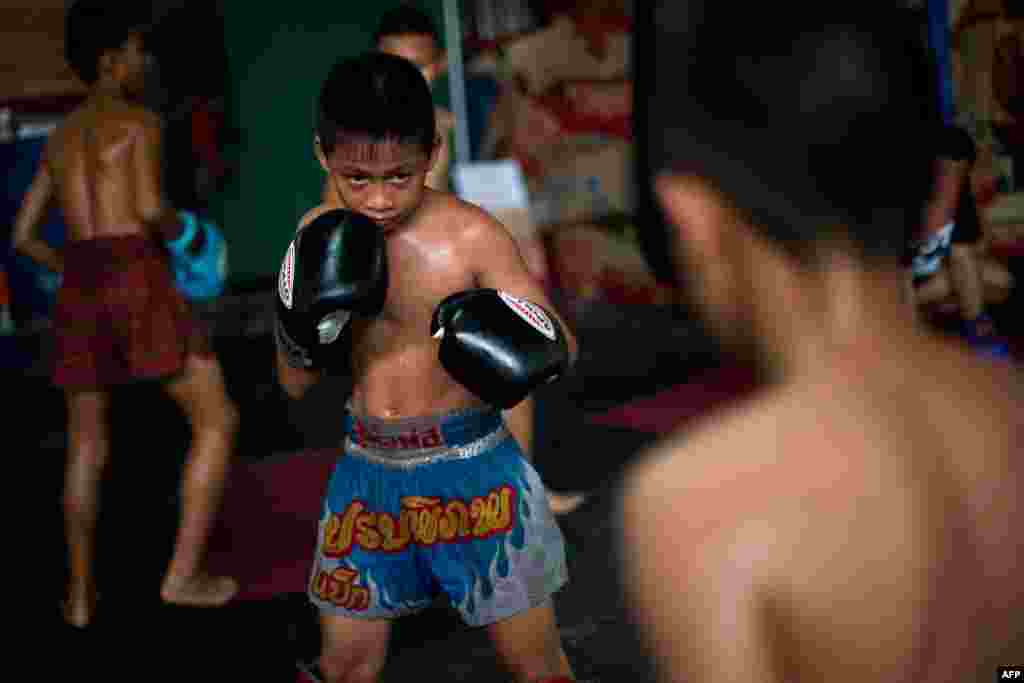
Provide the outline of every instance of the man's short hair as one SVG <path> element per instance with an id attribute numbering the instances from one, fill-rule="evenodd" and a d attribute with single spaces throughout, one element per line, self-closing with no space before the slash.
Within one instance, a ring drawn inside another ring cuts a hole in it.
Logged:
<path id="1" fill-rule="evenodd" d="M 428 14 L 416 7 L 409 5 L 401 5 L 383 14 L 374 37 L 374 43 L 378 45 L 383 37 L 401 35 L 429 35 L 436 44 L 440 43 L 439 36 L 435 24 Z"/>
<path id="2" fill-rule="evenodd" d="M 145 1 L 117 3 L 106 0 L 77 0 L 68 10 L 65 19 L 65 59 L 78 78 L 90 85 L 96 81 L 99 75 L 99 59 L 105 52 L 119 48 L 135 33 L 144 35 L 151 30 L 153 18 L 149 3 Z"/>
<path id="3" fill-rule="evenodd" d="M 919 222 L 932 185 L 938 110 L 934 71 L 919 38 L 919 28 L 909 12 L 879 1 L 806 3 L 790 14 L 769 3 L 748 3 L 741 10 L 717 0 L 662 0 L 654 11 L 650 73 L 638 64 L 638 98 L 646 98 L 646 115 L 639 125 L 647 168 L 641 170 L 646 179 L 665 170 L 701 177 L 720 193 L 758 233 L 807 266 L 824 243 L 851 246 L 864 260 L 899 260 L 909 233 Z M 662 279 L 672 269 L 669 230 L 657 227 L 641 234 L 644 250 Z"/>
<path id="4" fill-rule="evenodd" d="M 318 103 L 316 131 L 325 154 L 330 155 L 340 138 L 377 142 L 388 141 L 419 145 L 428 155 L 433 149 L 436 134 L 435 111 L 429 86 L 420 71 L 411 62 L 399 57 L 374 51 L 341 60 L 331 70 L 322 87 Z"/>

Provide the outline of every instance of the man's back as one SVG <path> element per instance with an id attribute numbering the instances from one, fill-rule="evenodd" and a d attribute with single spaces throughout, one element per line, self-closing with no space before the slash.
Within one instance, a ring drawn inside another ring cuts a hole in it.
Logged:
<path id="1" fill-rule="evenodd" d="M 771 391 L 664 448 L 666 458 L 640 473 L 637 487 L 652 504 L 627 502 L 627 534 L 633 534 L 642 517 L 651 528 L 677 536 L 655 557 L 652 542 L 637 539 L 648 556 L 642 561 L 684 592 L 658 592 L 666 614 L 693 615 L 693 605 L 703 605 L 691 623 L 693 651 L 679 651 L 673 667 L 699 674 L 687 680 L 708 682 L 728 673 L 717 668 L 729 661 L 738 680 L 937 681 L 983 680 L 1024 650 L 1024 591 L 1017 572 L 1024 562 L 1024 536 L 1013 531 L 1022 509 L 1015 494 L 1024 486 L 1024 466 L 1017 455 L 1022 445 L 1015 414 L 1024 403 L 1006 370 L 980 366 L 957 351 L 929 341 L 927 350 L 879 361 L 866 380 L 863 365 L 823 369 L 820 380 Z"/>
<path id="2" fill-rule="evenodd" d="M 159 149 L 139 149 L 147 144 L 152 145 L 146 131 L 160 128 L 154 116 L 142 108 L 110 98 L 94 97 L 73 112 L 53 136 L 47 148 L 46 157 L 56 183 L 56 197 L 68 224 L 69 239 L 76 240 L 144 233 L 146 227 L 140 215 L 138 198 L 140 173 L 149 174 L 149 169 L 139 169 L 151 158 L 158 159 Z"/>

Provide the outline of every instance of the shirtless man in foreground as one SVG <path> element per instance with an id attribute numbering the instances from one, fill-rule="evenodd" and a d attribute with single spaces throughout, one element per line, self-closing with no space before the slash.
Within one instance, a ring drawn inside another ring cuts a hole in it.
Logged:
<path id="1" fill-rule="evenodd" d="M 929 195 L 932 148 L 925 133 L 938 116 L 929 88 L 933 78 L 921 54 L 911 52 L 915 35 L 896 10 L 880 11 L 880 3 L 818 3 L 779 23 L 771 5 L 749 5 L 740 24 L 727 4 L 659 2 L 654 22 L 656 62 L 648 133 L 657 193 L 669 228 L 644 235 L 652 259 L 684 278 L 725 347 L 754 359 L 768 380 L 760 391 L 656 446 L 626 477 L 621 518 L 626 586 L 665 680 L 692 682 L 992 681 L 998 665 L 1020 665 L 1024 646 L 1024 564 L 1021 384 L 1015 373 L 915 327 L 902 292 L 901 250 Z M 686 97 L 679 98 L 675 83 L 686 83 Z"/>
<path id="2" fill-rule="evenodd" d="M 174 287 L 171 268 L 195 252 L 197 236 L 188 242 L 176 213 L 163 200 L 160 183 L 160 122 L 139 104 L 150 59 L 143 40 L 149 17 L 135 6 L 126 5 L 113 12 L 103 3 L 81 0 L 69 9 L 66 38 L 68 62 L 90 89 L 89 96 L 50 137 L 40 166 L 15 220 L 15 249 L 63 276 L 54 311 L 55 356 L 54 383 L 66 391 L 69 448 L 63 499 L 70 577 L 62 613 L 67 624 L 84 629 L 95 617 L 97 597 L 94 560 L 95 534 L 102 474 L 109 459 L 108 398 L 113 386 L 136 380 L 164 380 L 162 386 L 186 414 L 192 428 L 192 445 L 182 484 L 182 514 L 174 551 L 160 589 L 166 602 L 195 606 L 219 606 L 229 601 L 239 588 L 232 578 L 207 576 L 201 567 L 207 539 L 215 518 L 228 469 L 238 416 L 226 393 L 220 365 L 181 294 Z M 63 254 L 52 248 L 38 236 L 38 227 L 52 200 L 61 208 L 69 232 Z"/>
<path id="3" fill-rule="evenodd" d="M 438 596 L 445 596 L 468 624 L 487 628 L 501 660 L 521 683 L 571 675 L 556 625 L 552 597 L 567 581 L 563 538 L 550 510 L 544 487 L 505 425 L 501 412 L 519 404 L 535 387 L 565 374 L 576 355 L 576 340 L 527 270 L 513 239 L 500 223 L 473 205 L 424 186 L 440 145 L 428 85 L 408 60 L 377 52 L 341 61 L 331 71 L 321 90 L 314 150 L 347 209 L 324 206 L 306 215 L 281 264 L 277 301 L 277 370 L 283 389 L 296 399 L 320 379 L 322 365 L 340 356 L 348 362 L 353 381 L 351 397 L 338 396 L 339 457 L 326 493 L 308 594 L 321 613 L 322 651 L 308 678 L 350 683 L 375 681 L 384 665 L 392 620 L 429 607 Z"/>

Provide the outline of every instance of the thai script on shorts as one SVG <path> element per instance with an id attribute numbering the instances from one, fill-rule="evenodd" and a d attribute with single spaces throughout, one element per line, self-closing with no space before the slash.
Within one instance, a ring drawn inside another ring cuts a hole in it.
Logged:
<path id="1" fill-rule="evenodd" d="M 386 512 L 369 511 L 364 501 L 354 500 L 341 513 L 331 513 L 325 522 L 322 549 L 324 556 L 336 559 L 346 557 L 355 546 L 366 551 L 387 552 L 400 552 L 413 545 L 430 547 L 438 543 L 467 542 L 509 532 L 515 523 L 516 490 L 511 486 L 504 485 L 483 496 L 474 497 L 468 500 L 452 499 L 445 501 L 437 497 L 406 496 L 401 499 L 399 517 Z"/>
<path id="2" fill-rule="evenodd" d="M 338 607 L 353 611 L 366 611 L 370 603 L 370 594 L 369 589 L 356 583 L 358 573 L 354 570 L 343 567 L 339 567 L 329 572 L 319 568 L 314 574 L 311 587 L 313 594 L 322 600 Z"/>

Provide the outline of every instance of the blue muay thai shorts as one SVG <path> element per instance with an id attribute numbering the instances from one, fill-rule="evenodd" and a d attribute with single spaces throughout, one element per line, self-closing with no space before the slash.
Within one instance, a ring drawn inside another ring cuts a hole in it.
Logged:
<path id="1" fill-rule="evenodd" d="M 434 416 L 391 420 L 348 415 L 348 436 L 326 492 L 309 587 L 310 598 L 322 612 L 356 618 L 391 619 L 430 607 L 436 597 L 444 594 L 469 626 L 487 625 L 543 604 L 568 581 L 563 537 L 549 506 L 545 488 L 495 409 L 480 408 Z"/>

